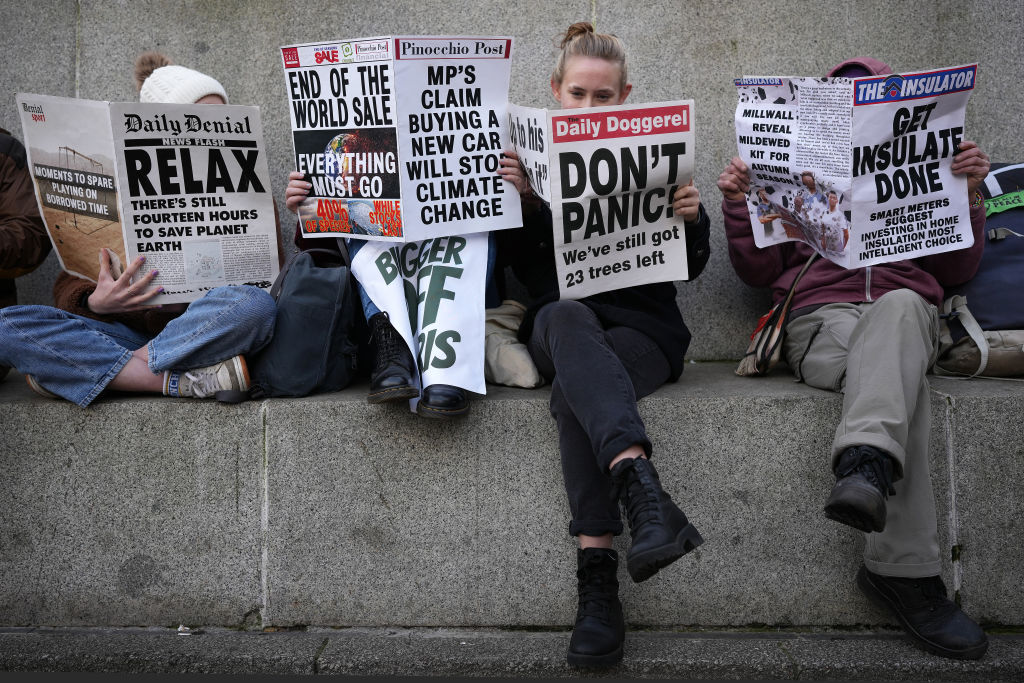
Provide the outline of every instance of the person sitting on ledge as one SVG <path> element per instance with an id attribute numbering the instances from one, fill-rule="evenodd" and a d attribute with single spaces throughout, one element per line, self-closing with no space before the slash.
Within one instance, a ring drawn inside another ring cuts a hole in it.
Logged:
<path id="1" fill-rule="evenodd" d="M 499 233 L 499 265 L 509 265 L 532 299 L 519 332 L 542 375 L 551 382 L 550 411 L 557 424 L 564 482 L 572 516 L 568 532 L 577 538 L 578 609 L 566 661 L 577 667 L 606 667 L 622 660 L 625 631 L 622 607 L 618 597 L 618 553 L 612 548 L 613 536 L 623 532 L 620 504 L 629 522 L 631 542 L 625 561 L 632 581 L 643 582 L 704 542 L 699 532 L 662 486 L 651 458 L 654 449 L 639 413 L 637 401 L 667 382 L 678 380 L 691 336 L 678 309 L 675 283 L 664 282 L 627 287 L 574 300 L 560 300 L 552 235 L 553 216 L 549 208 L 533 194 L 514 150 L 506 150 L 499 172 L 514 182 L 522 197 L 524 227 Z M 596 33 L 590 22 L 580 22 L 568 27 L 551 81 L 552 94 L 563 110 L 623 104 L 633 88 L 627 77 L 625 46 L 616 35 Z M 700 202 L 699 190 L 691 183 L 674 192 L 672 210 L 684 223 L 689 279 L 697 278 L 709 260 L 709 220 Z"/>
<path id="2" fill-rule="evenodd" d="M 984 243 L 985 209 L 978 189 L 989 171 L 989 158 L 972 142 L 963 140 L 952 162 L 952 173 L 966 177 L 974 244 L 971 248 L 850 270 L 818 258 L 803 276 L 793 299 L 791 319 L 786 326 L 783 353 L 796 378 L 814 387 L 843 393 L 843 407 L 828 458 L 836 480 L 823 508 L 826 517 L 866 533 L 865 559 L 856 576 L 857 586 L 870 600 L 891 611 L 915 643 L 940 657 L 979 659 L 989 646 L 985 632 L 949 599 L 942 579 L 935 504 L 929 467 L 930 401 L 926 375 L 937 354 L 938 310 L 944 287 L 969 280 L 978 268 Z M 813 253 L 803 242 L 788 242 L 759 249 L 755 244 L 745 196 L 751 186 L 748 166 L 736 156 L 726 166 L 718 179 L 730 258 L 738 277 L 753 287 L 771 287 L 776 303 L 786 295 L 795 277 Z M 841 62 L 828 76 L 855 77 L 893 73 L 890 67 L 877 59 L 861 57 Z"/>
<path id="3" fill-rule="evenodd" d="M 99 249 L 99 275 L 96 283 L 61 271 L 53 289 L 57 306 L 16 306 L 0 309 L 0 364 L 9 364 L 24 374 L 30 387 L 43 396 L 66 399 L 86 408 L 106 389 L 196 398 L 212 398 L 219 393 L 231 400 L 249 389 L 249 378 L 244 355 L 261 349 L 272 337 L 276 308 L 273 298 L 260 288 L 244 285 L 217 287 L 190 304 L 152 305 L 152 300 L 163 288 L 149 286 L 157 272 L 149 271 L 132 283 L 130 279 L 144 268 L 145 256 L 138 257 L 118 275 L 109 249 Z M 136 62 L 136 77 L 141 102 L 227 104 L 227 96 L 221 83 L 205 74 L 174 64 L 158 53 L 143 53 Z"/>

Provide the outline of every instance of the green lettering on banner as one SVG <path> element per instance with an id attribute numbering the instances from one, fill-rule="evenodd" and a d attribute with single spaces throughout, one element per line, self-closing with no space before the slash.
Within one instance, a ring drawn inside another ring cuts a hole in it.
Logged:
<path id="1" fill-rule="evenodd" d="M 457 236 L 452 236 L 448 238 L 447 247 L 443 261 L 443 263 L 449 263 L 453 261 L 457 265 L 462 265 L 462 261 L 460 257 L 460 252 L 466 247 L 467 243 L 465 238 Z"/>
<path id="2" fill-rule="evenodd" d="M 451 330 L 440 332 L 436 330 L 431 330 L 419 335 L 419 356 L 418 361 L 421 369 L 432 367 L 438 369 L 444 369 L 452 367 L 457 359 L 456 352 L 451 344 L 461 342 L 461 336 L 457 331 Z"/>
<path id="3" fill-rule="evenodd" d="M 385 285 L 390 285 L 398 275 L 398 269 L 394 262 L 390 251 L 383 251 L 377 258 L 375 262 L 378 269 L 384 281 Z"/>
<path id="4" fill-rule="evenodd" d="M 439 369 L 444 369 L 452 367 L 456 360 L 456 353 L 451 344 L 461 342 L 461 335 L 455 330 L 446 331 L 438 333 L 434 341 L 434 349 L 444 354 L 443 357 L 433 357 L 429 362 L 431 367 Z"/>
<path id="5" fill-rule="evenodd" d="M 414 335 L 417 328 L 418 302 L 418 293 L 415 284 L 406 279 L 402 279 L 404 295 L 407 307 L 407 312 L 409 319 L 410 329 Z"/>
<path id="6" fill-rule="evenodd" d="M 436 321 L 441 300 L 455 300 L 455 292 L 445 289 L 445 282 L 447 278 L 460 279 L 463 272 L 462 268 L 438 265 L 433 265 L 426 291 L 419 292 L 418 301 L 424 304 L 421 319 L 421 329 L 433 325 Z"/>
<path id="7" fill-rule="evenodd" d="M 1015 192 L 1005 194 L 992 198 L 985 199 L 986 216 L 991 216 L 1009 210 L 1024 207 L 1024 190 L 1020 190 Z"/>

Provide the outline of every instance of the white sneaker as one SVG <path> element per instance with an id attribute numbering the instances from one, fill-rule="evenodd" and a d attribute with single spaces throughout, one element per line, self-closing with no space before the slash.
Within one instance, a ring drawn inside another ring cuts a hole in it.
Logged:
<path id="1" fill-rule="evenodd" d="M 39 384 L 33 376 L 29 375 L 25 375 L 26 382 L 33 391 L 44 397 L 52 399 L 60 399 L 61 397 L 54 393 L 46 389 Z"/>
<path id="2" fill-rule="evenodd" d="M 183 372 L 167 371 L 164 376 L 164 395 L 180 397 L 213 398 L 220 391 L 246 392 L 251 384 L 246 363 L 243 355 L 239 355 L 209 367 L 197 368 Z"/>

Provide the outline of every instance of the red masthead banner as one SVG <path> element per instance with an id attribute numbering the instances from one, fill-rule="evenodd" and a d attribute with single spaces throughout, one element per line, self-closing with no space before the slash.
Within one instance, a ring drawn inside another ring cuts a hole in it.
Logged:
<path id="1" fill-rule="evenodd" d="M 647 135 L 690 132 L 690 107 L 686 105 L 639 109 L 635 111 L 602 112 L 596 113 L 574 113 L 556 116 L 552 116 L 552 139 L 556 143 L 618 138 Z"/>

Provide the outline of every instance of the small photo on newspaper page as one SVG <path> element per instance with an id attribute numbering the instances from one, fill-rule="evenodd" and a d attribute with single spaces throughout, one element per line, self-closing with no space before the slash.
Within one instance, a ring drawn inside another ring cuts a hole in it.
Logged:
<path id="1" fill-rule="evenodd" d="M 973 242 L 964 177 L 953 176 L 950 169 L 961 139 L 967 100 L 974 85 L 976 64 L 921 72 L 857 78 L 766 77 L 746 76 L 736 81 L 738 99 L 735 118 L 738 153 L 750 170 L 751 187 L 747 197 L 755 243 L 760 247 L 795 240 L 805 242 L 821 255 L 848 269 L 969 247 Z"/>

